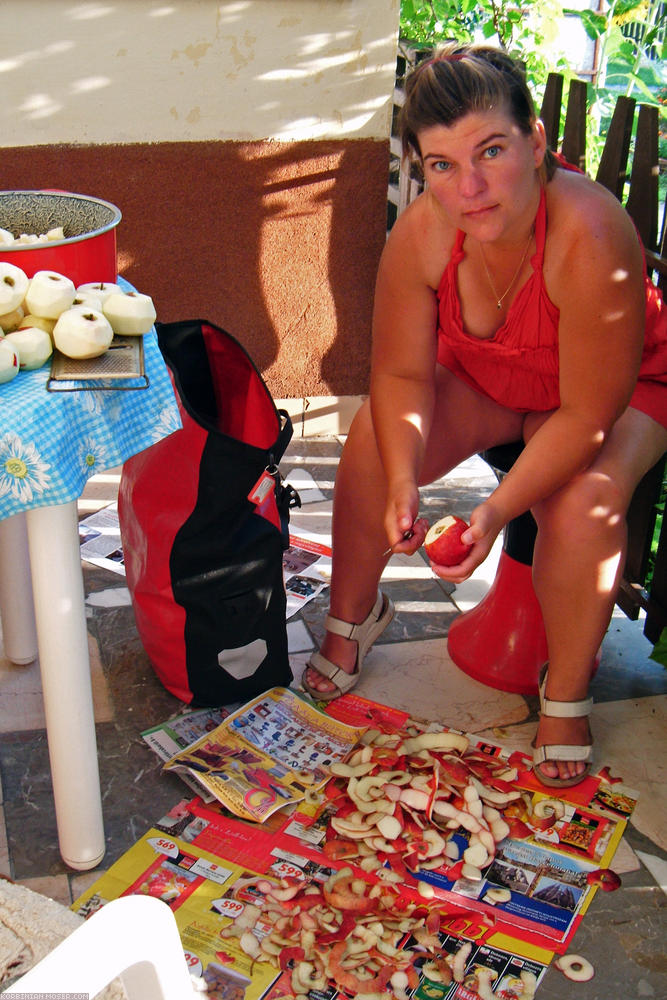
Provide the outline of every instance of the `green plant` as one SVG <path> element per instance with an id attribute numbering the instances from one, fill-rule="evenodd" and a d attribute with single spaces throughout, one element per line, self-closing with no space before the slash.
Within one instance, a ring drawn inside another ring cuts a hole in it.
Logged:
<path id="1" fill-rule="evenodd" d="M 664 120 L 664 106 L 660 99 L 660 93 L 666 82 L 664 67 L 667 21 L 664 4 L 659 0 L 613 0 L 605 10 L 584 10 L 564 8 L 563 14 L 579 18 L 587 34 L 598 46 L 597 71 L 590 90 L 589 109 L 590 127 L 587 132 L 587 145 L 593 165 L 596 166 L 616 100 L 619 95 L 632 96 L 644 103 L 659 106 Z"/>
<path id="2" fill-rule="evenodd" d="M 620 92 L 630 97 L 635 89 L 641 100 L 652 105 L 658 103 L 656 91 L 663 79 L 662 65 L 665 54 L 665 29 L 667 21 L 662 0 L 614 0 L 605 11 L 564 9 L 564 13 L 580 19 L 587 34 L 600 45 L 598 76 L 595 83 L 596 92 L 612 91 L 615 95 Z M 650 61 L 645 56 L 652 51 L 659 57 Z"/>
<path id="3" fill-rule="evenodd" d="M 649 658 L 661 664 L 667 668 L 667 627 L 662 632 L 660 637 L 655 645 Z"/>
<path id="4" fill-rule="evenodd" d="M 555 36 L 558 24 L 562 17 L 562 5 L 558 0 L 481 0 L 401 0 L 400 36 L 420 46 L 431 48 L 447 40 L 470 43 L 481 38 L 496 39 L 505 49 L 524 63 L 529 81 L 537 93 L 541 92 L 550 69 L 566 70 L 566 64 L 560 60 L 555 67 L 543 53 Z"/>
<path id="5" fill-rule="evenodd" d="M 598 72 L 588 88 L 587 160 L 589 174 L 595 175 L 615 101 L 619 94 L 636 95 L 642 102 L 659 105 L 665 115 L 664 89 L 667 79 L 664 68 L 667 22 L 664 3 L 659 0 L 614 0 L 602 11 L 564 8 L 558 0 L 461 0 L 401 0 L 400 35 L 413 46 L 431 48 L 449 39 L 467 43 L 483 38 L 496 41 L 525 64 L 528 79 L 539 107 L 548 72 L 561 72 L 567 85 L 576 72 L 564 55 L 558 54 L 553 44 L 566 16 L 579 18 L 586 32 L 598 44 Z"/>

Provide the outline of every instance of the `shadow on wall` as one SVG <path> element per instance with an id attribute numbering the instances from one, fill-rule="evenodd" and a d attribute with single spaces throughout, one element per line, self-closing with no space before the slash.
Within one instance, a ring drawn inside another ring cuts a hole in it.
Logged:
<path id="1" fill-rule="evenodd" d="M 138 288 L 153 296 L 160 320 L 203 318 L 224 327 L 244 344 L 276 397 L 359 394 L 367 391 L 370 353 L 370 328 L 375 274 L 385 238 L 388 143 L 374 140 L 325 140 L 302 142 L 201 142 L 117 145 L 16 147 L 4 150 L 4 168 L 0 168 L 1 188 L 60 188 L 107 199 L 119 206 L 124 217 L 117 231 L 120 273 Z"/>

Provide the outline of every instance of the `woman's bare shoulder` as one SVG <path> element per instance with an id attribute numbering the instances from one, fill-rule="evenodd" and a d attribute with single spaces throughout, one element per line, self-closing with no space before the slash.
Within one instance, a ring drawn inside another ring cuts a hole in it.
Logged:
<path id="1" fill-rule="evenodd" d="M 638 236 L 631 218 L 617 199 L 601 185 L 582 174 L 559 170 L 547 187 L 547 231 L 544 258 L 544 276 L 548 293 L 555 305 L 560 306 L 581 303 L 591 308 L 609 293 L 609 280 L 615 275 L 625 274 L 638 286 L 642 280 L 642 254 Z"/>
<path id="2" fill-rule="evenodd" d="M 619 244 L 623 247 L 637 243 L 636 232 L 629 216 L 619 201 L 605 188 L 585 175 L 560 169 L 547 186 L 547 246 L 556 244 L 561 248 L 567 245 L 583 254 L 589 251 L 592 243 L 608 245 L 610 249 L 617 249 Z"/>
<path id="3" fill-rule="evenodd" d="M 433 289 L 437 289 L 443 272 L 449 260 L 456 236 L 456 229 L 447 221 L 435 200 L 426 190 L 405 208 L 391 229 L 383 255 L 384 265 L 401 274 L 405 280 L 423 282 Z"/>

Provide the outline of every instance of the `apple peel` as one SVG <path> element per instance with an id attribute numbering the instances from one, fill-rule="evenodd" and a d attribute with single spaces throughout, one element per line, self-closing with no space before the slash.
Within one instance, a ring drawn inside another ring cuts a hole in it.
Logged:
<path id="1" fill-rule="evenodd" d="M 554 966 L 566 976 L 570 980 L 576 982 L 585 982 L 589 981 L 594 977 L 595 973 L 594 967 L 588 960 L 581 956 L 576 954 L 568 954 L 561 956 L 557 956 L 554 961 Z"/>
<path id="2" fill-rule="evenodd" d="M 401 750 L 407 754 L 416 754 L 423 750 L 447 751 L 452 749 L 462 753 L 469 747 L 469 740 L 463 735 L 448 731 L 444 732 L 423 733 L 415 737 L 402 741 Z"/>
<path id="3" fill-rule="evenodd" d="M 328 767 L 331 774 L 337 777 L 359 777 L 368 774 L 375 766 L 372 761 L 368 761 L 355 764 L 351 764 L 343 762 L 334 762 Z"/>
<path id="4" fill-rule="evenodd" d="M 592 871 L 587 874 L 587 884 L 599 886 L 602 890 L 607 892 L 614 891 L 620 887 L 621 883 L 621 879 L 619 875 L 611 869 L 607 868 L 603 868 Z"/>
<path id="5" fill-rule="evenodd" d="M 458 983 L 462 983 L 464 978 L 465 970 L 465 966 L 472 949 L 472 942 L 465 942 L 454 954 L 452 962 L 452 978 Z"/>
<path id="6" fill-rule="evenodd" d="M 480 967 L 475 970 L 475 977 L 477 980 L 477 994 L 481 1000 L 494 1000 L 491 985 L 492 981 L 496 978 L 496 974 L 492 969 L 485 967 Z"/>
<path id="7" fill-rule="evenodd" d="M 560 800 L 549 798 L 537 800 L 533 808 L 533 812 L 530 818 L 530 824 L 536 829 L 543 831 L 552 828 L 558 820 L 562 819 L 565 813 L 565 806 Z"/>
<path id="8" fill-rule="evenodd" d="M 502 887 L 492 887 L 483 895 L 483 901 L 495 905 L 509 902 L 511 899 L 511 893 L 509 889 Z"/>

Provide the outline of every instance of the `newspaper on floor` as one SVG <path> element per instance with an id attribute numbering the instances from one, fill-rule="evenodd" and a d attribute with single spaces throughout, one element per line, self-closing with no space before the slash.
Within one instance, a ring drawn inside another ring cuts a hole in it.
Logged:
<path id="1" fill-rule="evenodd" d="M 167 721 L 142 732 L 142 738 L 163 762 L 166 762 L 190 745 L 217 728 L 230 711 L 225 708 L 212 709 L 206 708 L 186 712 Z M 214 797 L 193 775 L 182 773 L 181 778 L 192 791 L 201 796 L 204 801 L 212 801 Z"/>
<path id="2" fill-rule="evenodd" d="M 287 602 L 286 617 L 290 618 L 329 585 L 331 573 L 331 547 L 318 536 L 303 531 L 297 536 L 290 533 L 289 546 L 283 555 L 283 573 L 285 584 Z"/>
<path id="3" fill-rule="evenodd" d="M 388 957 L 407 951 L 420 983 L 409 994 L 422 1000 L 478 1000 L 483 994 L 510 1000 L 534 995 L 554 954 L 565 954 L 600 885 L 588 875 L 610 865 L 636 801 L 636 794 L 604 768 L 577 787 L 559 790 L 558 820 L 548 827 L 537 825 L 503 839 L 479 879 L 448 879 L 446 864 L 442 870 L 422 865 L 387 883 L 382 874 L 399 872 L 386 852 L 384 868 L 365 868 L 348 854 L 338 855 L 330 838 L 330 820 L 338 813 L 349 816 L 335 783 L 326 787 L 308 786 L 314 793 L 260 824 L 231 815 L 216 801 L 204 804 L 199 797 L 178 803 L 76 900 L 71 909 L 87 917 L 112 899 L 132 893 L 155 895 L 173 910 L 188 965 L 208 985 L 208 994 L 223 1000 L 273 1000 L 294 994 L 292 977 L 304 931 L 292 898 L 298 891 L 310 903 L 347 868 L 356 885 L 355 893 L 389 908 L 387 919 L 405 921 Z M 248 738 L 232 746 L 252 752 L 270 748 L 299 771 L 311 758 L 306 746 L 294 757 L 288 746 L 288 728 L 296 718 L 298 733 L 305 727 L 296 703 L 276 688 L 231 715 L 212 731 L 226 740 L 236 720 Z M 408 736 L 413 721 L 402 711 L 373 703 L 352 693 L 335 700 L 322 714 L 353 729 Z M 536 817 L 535 804 L 548 797 L 532 775 L 528 757 L 467 733 L 472 760 L 483 769 L 485 762 L 515 760 L 523 802 Z M 439 916 L 437 929 L 429 928 L 428 942 L 456 975 L 437 977 L 437 963 L 424 962 L 423 947 L 409 916 L 418 921 L 425 908 Z M 359 920 L 358 912 L 342 910 L 337 924 L 329 908 L 330 932 L 327 952 L 354 937 L 353 925 L 379 919 L 374 911 Z M 332 981 L 309 995 L 327 998 L 345 994 L 339 983 Z M 449 833 L 464 852 L 471 833 L 461 825 Z M 241 943 L 248 929 L 260 946 L 254 958 Z M 503 900 L 492 906 L 484 899 L 490 888 L 503 889 Z M 272 887 L 285 899 L 279 925 Z M 277 947 L 284 962 L 268 962 Z M 386 765 L 392 768 L 391 751 L 385 742 Z M 421 892 L 428 880 L 434 895 Z"/>
<path id="4" fill-rule="evenodd" d="M 103 508 L 79 522 L 80 553 L 83 560 L 92 564 L 97 565 L 123 576 L 125 572 L 124 560 L 118 515 L 117 504 L 113 503 Z"/>
<path id="5" fill-rule="evenodd" d="M 232 813 L 244 819 L 262 822 L 275 812 L 302 800 L 308 792 L 323 788 L 330 776 L 328 766 L 334 761 L 340 761 L 356 746 L 364 730 L 335 720 L 289 688 L 276 687 L 231 714 L 218 726 L 175 755 L 164 765 L 165 769 L 189 774 Z"/>

